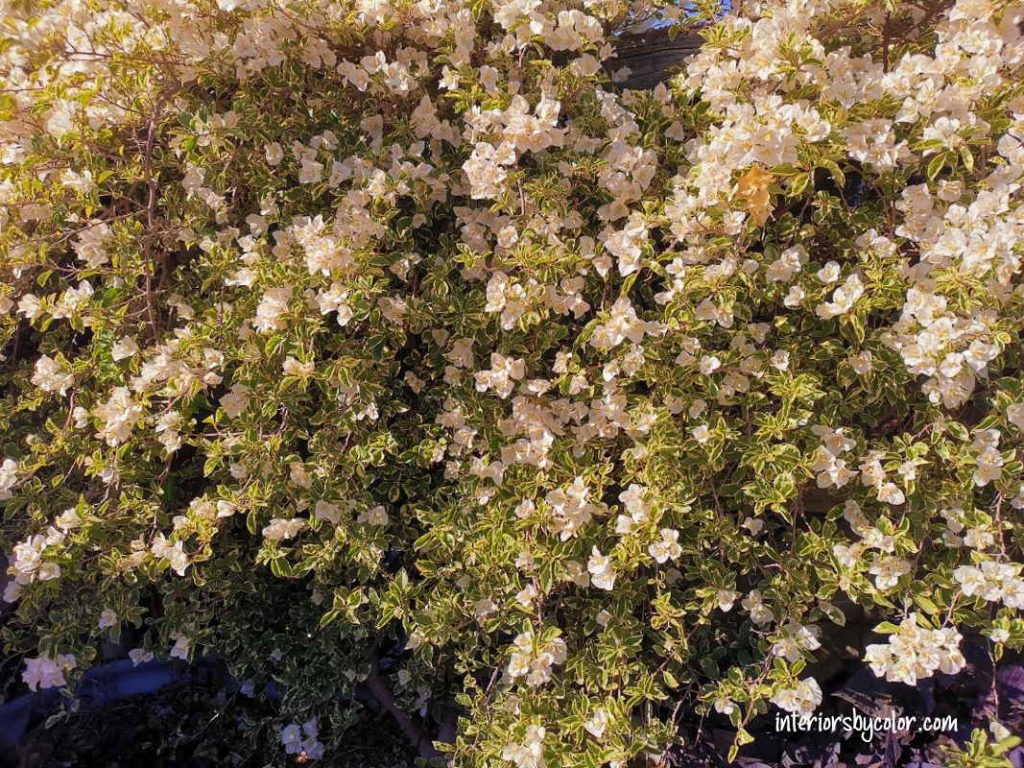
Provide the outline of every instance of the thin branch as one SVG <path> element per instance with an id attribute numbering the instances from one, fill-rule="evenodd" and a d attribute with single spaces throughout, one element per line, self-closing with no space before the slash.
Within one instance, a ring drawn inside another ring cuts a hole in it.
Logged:
<path id="1" fill-rule="evenodd" d="M 403 733 L 416 750 L 420 757 L 429 759 L 439 757 L 440 753 L 435 749 L 431 738 L 406 712 L 399 707 L 394 695 L 379 672 L 376 658 L 373 658 L 371 672 L 364 682 L 369 691 L 380 705 L 392 716 Z"/>

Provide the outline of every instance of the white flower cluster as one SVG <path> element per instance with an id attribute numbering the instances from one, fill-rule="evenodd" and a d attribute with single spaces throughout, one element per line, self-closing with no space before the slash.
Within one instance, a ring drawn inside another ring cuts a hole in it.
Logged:
<path id="1" fill-rule="evenodd" d="M 665 333 L 667 327 L 657 322 L 640 320 L 629 298 L 621 297 L 611 307 L 608 319 L 596 327 L 590 340 L 590 344 L 600 351 L 607 352 L 620 344 L 627 339 L 635 344 L 641 343 L 645 335 L 657 336 Z"/>
<path id="2" fill-rule="evenodd" d="M 986 561 L 977 566 L 969 565 L 960 566 L 955 569 L 953 575 L 965 596 L 969 597 L 978 596 L 989 602 L 1001 602 L 1008 607 L 1020 610 L 1024 608 L 1024 580 L 1020 576 L 1023 565 L 1017 563 Z"/>
<path id="3" fill-rule="evenodd" d="M 591 584 L 599 589 L 611 591 L 614 587 L 617 576 L 612 557 L 608 555 L 603 555 L 595 544 L 592 549 L 592 553 L 587 564 L 587 569 L 590 575 Z"/>
<path id="4" fill-rule="evenodd" d="M 22 678 L 32 692 L 42 689 L 62 687 L 68 685 L 64 674 L 77 666 L 77 661 L 74 655 L 68 654 L 62 654 L 53 659 L 46 656 L 25 659 L 25 669 L 22 674 Z"/>
<path id="5" fill-rule="evenodd" d="M 674 560 L 680 557 L 682 553 L 682 548 L 678 542 L 679 538 L 679 531 L 674 529 L 664 528 L 660 530 L 660 538 L 654 542 L 649 546 L 648 551 L 652 558 L 659 564 L 664 564 L 670 560 Z"/>
<path id="6" fill-rule="evenodd" d="M 621 492 L 618 497 L 619 501 L 623 503 L 624 510 L 628 514 L 620 514 L 616 520 L 616 533 L 621 536 L 631 533 L 637 527 L 647 522 L 650 518 L 650 503 L 645 497 L 646 487 L 636 483 L 631 483 L 626 490 Z"/>
<path id="7" fill-rule="evenodd" d="M 844 517 L 852 530 L 861 539 L 850 545 L 837 543 L 833 545 L 833 553 L 842 568 L 846 570 L 855 570 L 864 565 L 868 565 L 868 572 L 875 577 L 875 587 L 881 591 L 889 590 L 897 585 L 901 577 L 910 572 L 911 562 L 894 554 L 896 547 L 896 538 L 892 535 L 884 534 L 880 528 L 870 523 L 861 510 L 859 504 L 852 500 L 847 500 L 844 505 Z M 840 580 L 842 585 L 849 585 L 849 580 L 844 574 Z M 870 468 L 866 472 L 870 475 L 874 470 Z M 876 548 L 879 553 L 871 553 Z"/>
<path id="8" fill-rule="evenodd" d="M 108 263 L 109 257 L 105 246 L 112 236 L 112 230 L 106 222 L 98 222 L 80 231 L 75 244 L 76 255 L 90 268 L 96 269 Z"/>
<path id="9" fill-rule="evenodd" d="M 135 401 L 128 387 L 117 387 L 112 391 L 108 400 L 97 407 L 94 412 L 103 424 L 97 436 L 111 446 L 116 446 L 126 441 L 144 415 L 144 411 L 141 405 Z"/>
<path id="10" fill-rule="evenodd" d="M 518 768 L 544 768 L 545 764 L 543 743 L 546 733 L 546 728 L 532 724 L 526 727 L 526 731 L 521 741 L 508 744 L 504 747 L 501 755 L 502 759 L 511 762 Z"/>
<path id="11" fill-rule="evenodd" d="M 375 526 L 383 526 L 388 525 L 389 517 L 385 508 L 382 504 L 365 509 L 360 512 L 356 519 L 357 523 Z"/>
<path id="12" fill-rule="evenodd" d="M 0 501 L 6 500 L 11 498 L 13 494 L 13 489 L 18 481 L 18 474 L 19 466 L 18 462 L 10 458 L 5 458 L 0 465 Z"/>
<path id="13" fill-rule="evenodd" d="M 750 592 L 748 596 L 741 601 L 742 608 L 749 613 L 752 622 L 756 625 L 762 625 L 772 623 L 776 618 L 774 612 L 765 604 L 763 595 L 760 590 L 755 589 Z"/>
<path id="14" fill-rule="evenodd" d="M 858 274 L 854 273 L 849 276 L 844 284 L 834 290 L 831 301 L 820 304 L 816 309 L 816 314 L 823 319 L 831 319 L 850 312 L 865 291 L 864 283 Z"/>
<path id="15" fill-rule="evenodd" d="M 501 399 L 506 399 L 512 392 L 515 386 L 515 382 L 521 380 L 525 374 L 525 363 L 522 358 L 514 359 L 495 352 L 491 356 L 491 369 L 479 371 L 475 375 L 476 389 L 482 393 L 492 389 Z"/>
<path id="16" fill-rule="evenodd" d="M 973 479 L 976 486 L 983 487 L 994 481 L 998 480 L 1002 475 L 1004 459 L 998 448 L 1001 438 L 1001 431 L 994 429 L 984 429 L 977 432 L 971 446 L 971 451 L 975 458 L 976 466 Z"/>
<path id="17" fill-rule="evenodd" d="M 306 761 L 315 761 L 324 757 L 325 745 L 318 740 L 319 732 L 317 719 L 313 718 L 301 724 L 292 723 L 283 727 L 280 734 L 280 741 L 288 755 L 302 755 Z"/>
<path id="18" fill-rule="evenodd" d="M 292 295 L 292 288 L 287 285 L 266 290 L 257 308 L 256 316 L 252 324 L 254 329 L 261 333 L 265 334 L 282 329 L 285 323 L 285 315 L 288 310 L 288 305 Z"/>
<path id="19" fill-rule="evenodd" d="M 946 527 L 942 534 L 943 545 L 952 549 L 966 547 L 980 551 L 984 551 L 994 546 L 997 541 L 997 529 L 990 516 L 975 510 L 969 516 L 960 505 L 939 510 L 940 515 L 946 523 Z"/>
<path id="20" fill-rule="evenodd" d="M 770 701 L 784 710 L 805 717 L 812 715 L 822 701 L 822 692 L 820 686 L 814 678 L 810 678 L 796 682 L 795 686 L 782 688 L 776 691 Z"/>
<path id="21" fill-rule="evenodd" d="M 794 662 L 802 657 L 804 651 L 814 651 L 821 647 L 819 626 L 811 625 L 805 626 L 793 620 L 789 620 L 779 628 L 779 637 L 773 645 L 772 652 L 790 662 Z"/>
<path id="22" fill-rule="evenodd" d="M 184 543 L 179 540 L 173 542 L 166 538 L 162 532 L 157 532 L 150 546 L 150 552 L 159 560 L 166 560 L 172 570 L 180 576 L 184 575 L 189 563 L 188 557 L 184 550 Z"/>
<path id="23" fill-rule="evenodd" d="M 565 641 L 558 636 L 542 642 L 531 630 L 518 634 L 513 643 L 513 649 L 507 669 L 508 674 L 513 680 L 524 676 L 527 684 L 532 687 L 543 685 L 551 679 L 553 665 L 565 663 L 567 655 L 567 647 Z"/>
<path id="24" fill-rule="evenodd" d="M 571 484 L 551 491 L 545 496 L 545 501 L 551 510 L 552 520 L 550 527 L 552 533 L 557 535 L 564 541 L 579 535 L 582 528 L 596 515 L 604 514 L 605 509 L 604 505 L 590 500 L 590 490 L 582 477 L 576 477 Z"/>
<path id="25" fill-rule="evenodd" d="M 950 409 L 960 407 L 973 392 L 978 374 L 984 375 L 989 364 L 1001 351 L 989 340 L 992 334 L 990 327 L 995 318 L 993 313 L 980 313 L 971 317 L 963 317 L 947 312 L 947 299 L 916 287 L 907 291 L 907 299 L 898 322 L 882 336 L 883 340 L 899 352 L 907 367 L 912 373 L 929 377 L 922 388 L 933 402 L 940 403 Z"/>
<path id="26" fill-rule="evenodd" d="M 486 142 L 478 142 L 469 158 L 462 167 L 471 186 L 471 195 L 473 199 L 486 199 L 498 197 L 503 189 L 503 183 L 507 177 L 506 167 L 516 162 L 516 156 L 513 147 L 506 142 L 496 147 Z"/>
<path id="27" fill-rule="evenodd" d="M 888 473 L 881 463 L 886 458 L 883 451 L 874 450 L 862 455 L 859 466 L 862 484 L 874 490 L 878 501 L 894 506 L 902 505 L 907 500 L 903 489 L 889 478 Z"/>
<path id="28" fill-rule="evenodd" d="M 849 48 L 826 52 L 810 31 L 815 16 L 836 7 L 835 2 L 810 4 L 770 4 L 760 18 L 726 18 L 721 27 L 730 44 L 706 49 L 689 63 L 687 84 L 724 117 L 720 125 L 687 149 L 694 166 L 686 179 L 679 179 L 670 210 L 673 234 L 682 241 L 705 230 L 708 207 L 731 196 L 733 172 L 756 164 L 767 166 L 796 162 L 798 148 L 826 140 L 837 133 L 809 103 L 783 103 L 780 93 L 791 87 L 820 89 L 821 97 L 848 106 L 889 98 L 903 104 L 894 119 L 868 116 L 843 127 L 841 134 L 848 156 L 882 173 L 920 162 L 907 140 L 896 137 L 918 123 L 925 141 L 924 158 L 942 149 L 966 152 L 968 138 L 986 137 L 992 128 L 977 116 L 977 108 L 1021 58 L 1019 12 L 1009 12 L 997 24 L 994 3 L 957 2 L 940 28 L 935 55 L 907 54 L 887 68 L 868 57 L 855 57 Z M 920 257 L 906 271 L 906 298 L 901 317 L 879 337 L 900 354 L 911 374 L 925 376 L 924 391 L 933 401 L 953 409 L 963 404 L 1000 350 L 994 339 L 995 312 L 979 307 L 953 308 L 937 285 L 937 275 L 951 267 L 984 282 L 986 293 L 1003 303 L 1022 264 L 1015 250 L 1024 222 L 1020 207 L 1009 204 L 1019 185 L 1022 145 L 1012 130 L 998 141 L 998 158 L 980 191 L 968 191 L 960 181 L 939 181 L 936 193 L 926 183 L 907 187 L 898 206 L 905 216 L 894 233 L 914 245 Z M 815 311 L 825 320 L 849 313 L 869 288 L 868 277 L 855 271 Z M 794 45 L 809 46 L 823 63 L 791 74 L 767 63 L 784 60 L 783 48 Z M 898 250 L 895 242 L 871 229 L 856 241 L 862 251 L 893 259 Z M 782 258 L 769 268 L 766 279 L 789 281 L 801 270 L 800 260 Z M 794 284 L 784 304 L 796 308 L 808 289 Z M 733 212 L 721 225 L 730 235 L 742 220 L 743 212 Z M 740 83 L 750 89 L 749 100 L 739 100 Z M 1011 108 L 1014 126 L 1021 120 L 1019 106 Z"/>
<path id="29" fill-rule="evenodd" d="M 189 657 L 192 651 L 192 639 L 180 632 L 175 631 L 171 634 L 171 638 L 174 642 L 168 654 L 170 658 L 175 658 L 184 661 L 189 661 Z"/>
<path id="30" fill-rule="evenodd" d="M 620 20 L 648 14 L 644 2 L 528 0 L 327 3 L 318 15 L 300 1 L 216 0 L 209 14 L 106 8 L 99 18 L 79 1 L 13 4 L 0 44 L 6 104 L 0 146 L 0 225 L 4 240 L 0 336 L 30 328 L 43 342 L 31 360 L 11 360 L 14 384 L 35 386 L 14 441 L 27 458 L 0 464 L 0 501 L 31 473 L 47 498 L 28 502 L 26 522 L 65 492 L 103 500 L 104 519 L 72 536 L 59 524 L 15 533 L 7 600 L 39 581 L 75 577 L 104 550 L 144 580 L 196 572 L 195 590 L 243 526 L 222 524 L 239 510 L 262 516 L 264 547 L 300 539 L 318 584 L 335 564 L 378 582 L 409 575 L 415 610 L 402 611 L 412 646 L 472 643 L 477 630 L 505 632 L 558 615 L 582 661 L 591 658 L 590 618 L 607 627 L 616 608 L 651 599 L 632 574 L 649 570 L 686 605 L 691 588 L 711 619 L 739 604 L 775 656 L 795 663 L 821 647 L 821 633 L 798 618 L 829 610 L 812 596 L 833 579 L 852 601 L 893 593 L 920 577 L 934 588 L 966 546 L 974 560 L 953 573 L 963 595 L 1019 609 L 1024 602 L 1021 568 L 1001 553 L 1007 521 L 981 511 L 995 497 L 1024 509 L 1019 461 L 1024 402 L 999 360 L 1019 331 L 1024 217 L 1023 9 L 1019 3 L 953 0 L 923 20 L 916 5 L 799 0 L 738 3 L 712 26 L 682 75 L 643 93 L 607 82 Z M 962 666 L 955 629 L 925 630 L 914 615 L 868 657 L 877 673 L 905 682 Z M 779 513 L 800 507 L 808 471 L 830 504 L 842 503 L 852 542 L 823 525 L 821 559 L 778 570 Z M 522 632 L 511 649 L 506 678 L 539 689 L 567 659 L 566 640 Z M 483 761 L 544 766 L 545 730 L 513 705 L 505 751 L 482 729 Z M 232 499 L 195 498 L 159 533 L 153 492 L 172 472 Z M 650 734 L 625 702 L 586 702 L 584 732 L 604 740 L 618 720 Z M 677 516 L 694 551 L 724 537 L 703 585 L 669 565 L 683 556 Z M 817 682 L 776 679 L 775 704 L 806 716 L 822 702 Z M 152 152 L 122 164 L 96 137 L 137 136 L 147 119 Z M 281 730 L 288 754 L 322 755 L 315 719 Z M 119 625 L 107 592 L 81 612 L 93 633 Z M 171 657 L 187 659 L 206 631 L 196 623 L 172 633 Z M 37 685 L 64 680 L 61 662 L 40 657 L 30 666 Z M 558 701 L 573 702 L 598 673 L 583 664 Z M 240 96 L 222 113 L 201 84 L 216 81 Z M 663 655 L 685 667 L 700 660 L 666 635 Z M 916 538 L 945 517 L 944 549 Z M 564 731 L 549 722 L 549 761 Z M 944 498 L 955 498 L 971 511 L 935 509 Z M 971 404 L 956 424 L 935 415 Z M 731 712 L 743 697 L 730 691 L 718 709 Z M 608 489 L 624 489 L 610 521 Z M 155 180 L 181 179 L 153 199 Z M 454 612 L 477 620 L 435 626 Z M 123 205 L 149 190 L 149 208 Z M 111 61 L 132 62 L 131 83 Z M 117 106 L 155 104 L 155 115 Z M 646 642 L 636 664 L 653 663 Z"/>
<path id="31" fill-rule="evenodd" d="M 68 509 L 56 518 L 54 525 L 49 526 L 45 533 L 36 534 L 14 546 L 7 572 L 14 578 L 5 587 L 2 599 L 6 602 L 14 602 L 19 599 L 25 586 L 37 582 L 43 582 L 59 578 L 61 574 L 61 566 L 44 556 L 52 557 L 55 553 L 51 550 L 64 544 L 69 531 L 81 525 L 81 520 L 75 509 Z"/>
<path id="32" fill-rule="evenodd" d="M 816 483 L 819 488 L 840 488 L 845 486 L 858 472 L 849 468 L 846 461 L 838 457 L 854 448 L 856 443 L 843 433 L 843 428 L 836 430 L 823 426 L 813 426 L 812 431 L 821 439 L 822 443 L 816 450 L 811 468 L 816 474 Z"/>
<path id="33" fill-rule="evenodd" d="M 66 395 L 68 390 L 75 384 L 74 376 L 70 373 L 58 362 L 47 355 L 43 355 L 36 361 L 34 373 L 31 380 L 34 385 L 47 392 L 57 392 L 62 396 Z"/>
<path id="34" fill-rule="evenodd" d="M 262 532 L 264 537 L 268 540 L 277 542 L 294 538 L 306 526 L 307 522 L 304 518 L 297 517 L 295 518 L 273 518 L 268 525 L 263 528 Z"/>
<path id="35" fill-rule="evenodd" d="M 887 643 L 867 645 L 865 659 L 875 674 L 891 682 L 900 682 L 914 686 L 918 680 L 930 677 L 937 671 L 949 674 L 955 674 L 965 667 L 966 661 L 960 650 L 961 635 L 954 628 L 928 629 L 921 627 L 917 613 L 912 613 L 899 624 L 896 631 L 890 635 Z"/>

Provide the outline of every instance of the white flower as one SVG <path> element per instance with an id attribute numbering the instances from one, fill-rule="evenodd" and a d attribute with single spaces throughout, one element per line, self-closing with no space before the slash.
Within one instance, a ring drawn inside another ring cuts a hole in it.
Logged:
<path id="1" fill-rule="evenodd" d="M 959 584 L 964 595 L 970 597 L 976 595 L 983 594 L 987 588 L 987 580 L 981 570 L 973 566 L 960 566 L 954 570 L 954 578 Z"/>
<path id="2" fill-rule="evenodd" d="M 666 326 L 656 322 L 640 320 L 628 297 L 619 297 L 612 306 L 607 321 L 597 326 L 594 330 L 589 342 L 591 346 L 600 351 L 607 352 L 627 339 L 634 343 L 640 343 L 646 335 L 661 335 L 667 330 Z"/>
<path id="3" fill-rule="evenodd" d="M 301 159 L 300 167 L 299 180 L 299 184 L 310 184 L 320 182 L 323 178 L 324 168 L 323 164 L 312 159 L 305 157 Z"/>
<path id="4" fill-rule="evenodd" d="M 894 556 L 886 556 L 875 559 L 868 571 L 875 576 L 875 585 L 881 592 L 896 586 L 900 578 L 911 571 L 911 563 L 901 558 Z"/>
<path id="5" fill-rule="evenodd" d="M 1001 437 L 999 430 L 991 429 L 978 431 L 971 446 L 971 450 L 975 455 L 976 467 L 973 477 L 976 486 L 983 487 L 996 480 L 1002 476 L 1004 460 L 998 449 Z"/>
<path id="6" fill-rule="evenodd" d="M 191 639 L 178 633 L 173 633 L 172 637 L 175 641 L 169 653 L 169 657 L 179 659 L 184 661 L 188 661 L 189 656 L 191 649 Z"/>
<path id="7" fill-rule="evenodd" d="M 716 356 L 710 355 L 705 355 L 700 359 L 698 367 L 701 373 L 705 375 L 710 375 L 721 367 L 721 361 Z"/>
<path id="8" fill-rule="evenodd" d="M 1013 403 L 1006 408 L 1007 420 L 1019 429 L 1024 430 L 1024 403 Z"/>
<path id="9" fill-rule="evenodd" d="M 771 609 L 764 605 L 762 595 L 759 590 L 752 590 L 748 596 L 741 601 L 741 605 L 750 615 L 752 621 L 757 625 L 768 623 L 774 620 L 774 614 Z"/>
<path id="10" fill-rule="evenodd" d="M 790 282 L 796 274 L 800 272 L 803 264 L 807 261 L 807 252 L 802 246 L 796 246 L 786 250 L 773 262 L 769 265 L 766 271 L 766 279 L 771 282 Z"/>
<path id="11" fill-rule="evenodd" d="M 818 271 L 816 275 L 819 280 L 824 283 L 829 284 L 836 282 L 839 278 L 841 273 L 841 266 L 836 261 L 829 261 Z"/>
<path id="12" fill-rule="evenodd" d="M 764 522 L 761 518 L 746 517 L 741 526 L 745 529 L 753 536 L 758 536 L 764 531 Z"/>
<path id="13" fill-rule="evenodd" d="M 341 509 L 338 505 L 322 500 L 318 500 L 314 507 L 314 513 L 315 517 L 337 526 L 341 520 Z"/>
<path id="14" fill-rule="evenodd" d="M 277 142 L 271 142 L 264 146 L 264 150 L 265 156 L 268 164 L 272 166 L 276 166 L 282 161 L 284 154 L 282 146 Z"/>
<path id="15" fill-rule="evenodd" d="M 682 553 L 681 546 L 678 544 L 679 534 L 678 530 L 663 528 L 660 532 L 661 538 L 649 546 L 648 551 L 658 564 L 663 564 L 669 560 L 673 560 L 679 557 Z"/>
<path id="16" fill-rule="evenodd" d="M 570 485 L 550 491 L 545 497 L 545 501 L 550 507 L 553 519 L 550 527 L 553 533 L 558 534 L 561 540 L 565 541 L 578 535 L 580 530 L 591 520 L 594 515 L 604 511 L 602 507 L 589 501 L 590 491 L 582 477 L 576 477 Z"/>
<path id="17" fill-rule="evenodd" d="M 845 314 L 851 310 L 859 298 L 864 294 L 865 288 L 858 274 L 852 273 L 847 279 L 843 285 L 835 289 L 831 301 L 823 303 L 816 308 L 816 314 L 823 319 L 830 319 Z"/>
<path id="18" fill-rule="evenodd" d="M 87 267 L 96 269 L 110 261 L 105 246 L 107 242 L 112 236 L 112 232 L 108 224 L 100 222 L 92 225 L 81 231 L 76 239 L 75 246 L 76 253 L 81 261 L 85 262 Z"/>
<path id="19" fill-rule="evenodd" d="M 810 717 L 821 703 L 822 699 L 822 692 L 818 683 L 814 678 L 799 681 L 794 687 L 780 689 L 772 696 L 771 701 L 783 710 L 805 717 Z"/>
<path id="20" fill-rule="evenodd" d="M 98 438 L 103 439 L 108 445 L 115 447 L 127 440 L 136 425 L 142 417 L 144 412 L 142 407 L 133 399 L 131 392 L 127 387 L 117 387 L 112 392 L 107 401 L 99 406 L 94 411 L 95 415 L 103 422 L 103 426 L 97 434 Z"/>
<path id="21" fill-rule="evenodd" d="M 7 603 L 13 603 L 20 599 L 24 591 L 24 585 L 15 580 L 11 580 L 5 585 L 4 590 L 0 599 Z"/>
<path id="22" fill-rule="evenodd" d="M 525 374 L 525 362 L 522 358 L 516 359 L 504 356 L 498 353 L 491 353 L 491 369 L 480 371 L 475 374 L 476 390 L 482 392 L 493 390 L 502 399 L 507 399 L 514 389 L 514 382 L 522 379 Z"/>
<path id="23" fill-rule="evenodd" d="M 139 353 L 139 348 L 137 343 L 130 337 L 124 336 L 115 343 L 112 349 L 112 358 L 116 361 L 120 361 L 131 357 Z"/>
<path id="24" fill-rule="evenodd" d="M 113 609 L 105 608 L 101 613 L 98 622 L 98 627 L 100 630 L 117 626 L 119 622 L 119 618 L 117 614 Z"/>
<path id="25" fill-rule="evenodd" d="M 849 356 L 848 361 L 857 374 L 863 376 L 872 371 L 874 367 L 873 362 L 873 357 L 869 351 L 865 351 Z"/>
<path id="26" fill-rule="evenodd" d="M 804 289 L 797 285 L 795 285 L 790 287 L 789 291 L 783 301 L 784 304 L 787 308 L 794 309 L 798 308 L 806 295 Z"/>
<path id="27" fill-rule="evenodd" d="M 616 576 L 611 557 L 602 555 L 595 545 L 592 550 L 592 556 L 589 558 L 587 568 L 591 576 L 591 583 L 596 587 L 603 590 L 610 590 L 614 587 Z"/>
<path id="28" fill-rule="evenodd" d="M 60 100 L 55 103 L 53 108 L 50 112 L 45 122 L 45 129 L 48 134 L 59 140 L 74 129 L 74 115 L 73 106 L 66 101 Z"/>
<path id="29" fill-rule="evenodd" d="M 288 304 L 292 295 L 292 288 L 287 285 L 266 290 L 257 308 L 256 316 L 253 322 L 253 326 L 259 333 L 268 333 L 284 328 L 284 316 L 288 309 Z"/>
<path id="30" fill-rule="evenodd" d="M 303 736 L 301 726 L 295 722 L 282 728 L 280 736 L 281 743 L 285 748 L 287 754 L 298 754 L 301 750 L 301 745 L 303 741 Z"/>
<path id="31" fill-rule="evenodd" d="M 896 506 L 903 504 L 905 501 L 905 496 L 903 492 L 895 483 L 889 482 L 885 483 L 881 483 L 877 486 L 876 491 L 878 500 L 891 505 Z"/>
<path id="32" fill-rule="evenodd" d="M 710 430 L 707 424 L 699 424 L 691 429 L 691 434 L 696 442 L 702 445 L 708 442 L 711 436 Z"/>
<path id="33" fill-rule="evenodd" d="M 478 142 L 469 158 L 463 165 L 463 170 L 470 184 L 472 198 L 477 200 L 497 197 L 501 192 L 503 183 L 508 176 L 504 167 L 515 163 L 515 153 L 511 145 L 503 142 L 497 149 L 487 142 Z"/>
<path id="34" fill-rule="evenodd" d="M 58 392 L 63 396 L 67 394 L 67 390 L 73 386 L 75 382 L 74 376 L 66 371 L 60 363 L 46 355 L 42 355 L 36 362 L 31 382 L 46 392 Z"/>
<path id="35" fill-rule="evenodd" d="M 952 628 L 931 630 L 921 627 L 917 614 L 911 613 L 899 626 L 896 632 L 890 635 L 887 643 L 868 645 L 865 651 L 865 659 L 875 674 L 893 682 L 900 682 L 910 685 L 916 685 L 918 680 L 932 676 L 937 670 L 950 675 L 959 672 L 967 663 L 959 649 L 961 635 Z"/>
<path id="36" fill-rule="evenodd" d="M 24 659 L 26 668 L 21 676 L 31 691 L 66 686 L 67 682 L 64 675 L 65 672 L 76 667 L 76 658 L 72 655 L 58 655 L 55 660 L 45 656 Z"/>
<path id="37" fill-rule="evenodd" d="M 146 663 L 153 660 L 155 656 L 153 652 L 140 648 L 136 648 L 129 651 L 128 655 L 132 663 L 133 667 L 142 663 Z"/>
<path id="38" fill-rule="evenodd" d="M 250 399 L 250 388 L 244 384 L 236 383 L 231 388 L 228 393 L 222 396 L 219 401 L 225 412 L 228 418 L 237 418 L 246 408 Z"/>
<path id="39" fill-rule="evenodd" d="M 792 663 L 801 658 L 804 651 L 812 651 L 820 648 L 821 644 L 818 638 L 819 630 L 817 626 L 805 626 L 795 621 L 789 620 L 780 629 L 780 637 L 773 646 L 772 651 Z"/>
<path id="40" fill-rule="evenodd" d="M 303 379 L 307 378 L 313 374 L 315 370 L 315 361 L 309 361 L 303 362 L 292 356 L 287 356 L 283 364 L 283 371 L 285 375 L 292 376 Z"/>
<path id="41" fill-rule="evenodd" d="M 530 630 L 518 635 L 513 643 L 513 649 L 507 669 L 509 676 L 513 679 L 525 676 L 528 686 L 537 687 L 550 681 L 552 674 L 552 666 L 564 663 L 567 657 L 567 646 L 562 638 L 557 637 L 542 643 Z"/>
<path id="42" fill-rule="evenodd" d="M 6 458 L 0 465 L 0 501 L 11 498 L 12 494 L 12 490 L 17 483 L 19 464 L 14 459 Z"/>
<path id="43" fill-rule="evenodd" d="M 1000 643 L 1004 643 L 1008 641 L 1010 637 L 1010 633 L 1006 628 L 998 627 L 989 631 L 988 636 L 993 642 Z"/>
<path id="44" fill-rule="evenodd" d="M 616 257 L 621 275 L 625 276 L 636 272 L 640 267 L 640 260 L 642 249 L 647 241 L 647 227 L 642 218 L 634 214 L 630 216 L 629 222 L 624 229 L 611 233 L 605 240 L 604 244 L 609 253 Z"/>
<path id="45" fill-rule="evenodd" d="M 730 715 L 737 710 L 737 706 L 732 700 L 725 698 L 719 698 L 714 701 L 713 706 L 716 711 L 727 716 Z"/>
<path id="46" fill-rule="evenodd" d="M 151 552 L 159 559 L 167 560 L 172 570 L 180 576 L 184 576 L 189 563 L 187 554 L 185 554 L 182 541 L 170 542 L 162 532 L 158 532 L 155 537 L 150 547 Z"/>
<path id="47" fill-rule="evenodd" d="M 263 528 L 262 532 L 264 537 L 268 540 L 273 541 L 278 541 L 287 540 L 295 537 L 306 526 L 306 520 L 303 518 L 293 518 L 289 519 L 277 518 L 273 518 L 269 524 Z"/>
<path id="48" fill-rule="evenodd" d="M 531 724 L 527 727 L 526 732 L 521 742 L 507 744 L 502 752 L 502 759 L 514 763 L 517 768 L 544 768 L 545 764 L 543 752 L 543 742 L 546 732 L 543 727 Z"/>
<path id="49" fill-rule="evenodd" d="M 389 521 L 389 517 L 383 505 L 378 505 L 371 508 L 361 511 L 357 518 L 356 523 L 378 526 L 383 526 L 387 525 Z"/>
<path id="50" fill-rule="evenodd" d="M 280 734 L 280 741 L 287 754 L 304 755 L 306 760 L 313 761 L 323 758 L 325 746 L 318 739 L 318 721 L 314 718 L 301 724 L 292 723 L 283 727 Z"/>
<path id="51" fill-rule="evenodd" d="M 719 589 L 716 593 L 715 597 L 719 610 L 726 612 L 731 611 L 734 606 L 735 602 L 741 596 L 738 592 L 728 589 Z"/>
<path id="52" fill-rule="evenodd" d="M 597 739 L 600 740 L 603 736 L 607 728 L 611 721 L 609 714 L 604 708 L 598 708 L 584 725 L 585 730 Z"/>

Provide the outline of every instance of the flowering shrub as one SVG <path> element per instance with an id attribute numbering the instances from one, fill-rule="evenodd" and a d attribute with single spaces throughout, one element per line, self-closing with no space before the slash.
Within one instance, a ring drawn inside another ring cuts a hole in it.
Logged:
<path id="1" fill-rule="evenodd" d="M 615 766 L 675 744 L 682 713 L 719 711 L 732 719 L 739 747 L 752 718 L 774 706 L 808 715 L 822 703 L 822 687 L 806 665 L 839 657 L 838 627 L 857 609 L 888 639 L 857 649 L 877 675 L 904 683 L 963 668 L 962 636 L 984 636 L 995 654 L 1024 647 L 1022 545 L 1024 402 L 1021 367 L 1024 134 L 1024 9 L 1005 0 L 905 3 L 841 0 L 747 2 L 703 27 L 704 46 L 679 75 L 648 92 L 622 89 L 615 32 L 652 15 L 694 25 L 715 13 L 623 1 L 52 0 L 5 5 L 0 106 L 0 304 L 3 549 L 8 553 L 6 651 L 24 655 L 24 681 L 34 689 L 75 683 L 106 639 L 121 637 L 136 659 L 216 653 L 239 679 L 282 684 L 286 753 L 328 754 L 362 682 L 427 757 L 440 747 L 457 766 Z"/>

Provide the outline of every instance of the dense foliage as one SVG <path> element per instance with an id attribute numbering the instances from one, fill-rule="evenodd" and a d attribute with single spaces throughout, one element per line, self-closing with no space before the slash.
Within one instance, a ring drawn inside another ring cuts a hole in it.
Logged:
<path id="1" fill-rule="evenodd" d="M 280 754 L 330 754 L 332 726 L 355 716 L 354 687 L 363 682 L 426 756 L 435 737 L 457 766 L 615 766 L 673 745 L 681 712 L 724 712 L 738 730 L 772 707 L 808 715 L 823 697 L 806 664 L 846 653 L 832 638 L 855 610 L 884 637 L 856 650 L 880 677 L 906 684 L 963 668 L 962 637 L 983 637 L 994 657 L 1024 647 L 1022 543 L 1024 404 L 1021 180 L 1024 175 L 1024 8 L 1004 0 L 796 0 L 738 4 L 728 15 L 612 0 L 4 0 L 0 44 L 0 393 L 2 547 L 10 559 L 2 642 L 21 662 L 30 689 L 73 684 L 107 639 L 131 638 L 132 659 L 216 653 L 239 680 L 278 681 L 284 691 Z M 702 28 L 704 47 L 677 77 L 647 92 L 622 89 L 614 35 L 650 17 Z"/>

